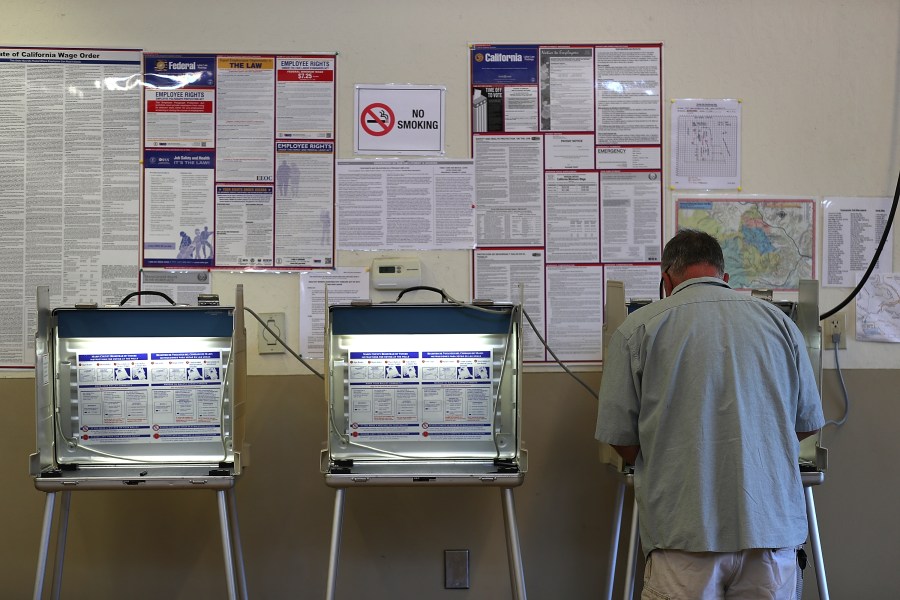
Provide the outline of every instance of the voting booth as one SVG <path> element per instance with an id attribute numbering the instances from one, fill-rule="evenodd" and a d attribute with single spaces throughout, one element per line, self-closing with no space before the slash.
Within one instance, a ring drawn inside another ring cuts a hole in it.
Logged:
<path id="1" fill-rule="evenodd" d="M 37 452 L 31 455 L 30 470 L 36 489 L 47 493 L 34 597 L 41 599 L 57 494 L 61 495 L 52 597 L 59 597 L 71 493 L 80 490 L 203 489 L 216 492 L 229 598 L 247 597 L 233 485 L 241 472 L 241 452 L 246 381 L 246 341 L 244 328 L 242 286 L 237 286 L 235 306 L 127 306 L 111 307 L 80 306 L 49 309 L 49 288 L 39 288 L 35 345 L 36 423 Z"/>
<path id="2" fill-rule="evenodd" d="M 810 545 L 815 569 L 820 600 L 828 600 L 829 597 L 812 488 L 823 483 L 827 466 L 827 450 L 819 445 L 820 434 L 801 440 L 798 462 L 805 495 Z M 797 302 L 773 300 L 771 293 L 755 291 L 753 295 L 774 303 L 795 322 L 802 334 L 821 395 L 822 359 L 822 333 L 819 321 L 819 286 L 816 280 L 800 280 Z M 604 598 L 611 599 L 615 580 L 618 549 L 620 540 L 626 487 L 633 486 L 633 467 L 625 464 L 619 455 L 607 444 L 601 444 L 600 458 L 616 472 L 618 483 L 614 506 L 608 570 Z M 648 304 L 649 300 L 627 301 L 623 282 L 608 280 L 606 292 L 606 312 L 603 330 L 603 352 L 605 357 L 608 340 L 630 312 Z M 637 505 L 635 502 L 632 513 L 625 578 L 624 599 L 629 600 L 633 597 L 639 541 L 639 527 Z"/>
<path id="3" fill-rule="evenodd" d="M 520 406 L 522 365 L 521 305 L 484 303 L 382 304 L 329 305 L 326 329 L 326 395 L 328 406 L 327 448 L 321 454 L 321 467 L 326 484 L 336 489 L 327 592 L 327 598 L 334 598 L 345 495 L 347 488 L 377 486 L 498 486 L 501 491 L 513 596 L 524 600 L 525 587 L 512 492 L 524 479 L 527 455 L 521 446 Z"/>

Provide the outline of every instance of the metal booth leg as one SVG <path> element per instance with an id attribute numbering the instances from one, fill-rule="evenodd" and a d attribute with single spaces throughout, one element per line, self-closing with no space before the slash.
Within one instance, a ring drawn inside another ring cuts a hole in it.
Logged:
<path id="1" fill-rule="evenodd" d="M 246 577 L 242 548 L 242 544 L 236 502 L 236 496 L 234 487 L 226 489 L 226 498 L 228 501 L 228 509 L 229 523 L 232 540 L 232 547 L 236 569 L 237 585 L 240 600 L 248 600 L 248 595 Z"/>
<path id="2" fill-rule="evenodd" d="M 345 488 L 337 488 L 336 490 L 332 532 L 329 560 L 328 577 L 326 595 L 326 600 L 333 600 L 335 594 L 338 564 L 340 551 L 341 538 Z"/>
<path id="3" fill-rule="evenodd" d="M 829 596 L 819 533 L 812 488 L 808 486 L 804 488 L 806 504 L 809 534 L 818 587 L 819 600 L 829 600 Z"/>
<path id="4" fill-rule="evenodd" d="M 517 600 L 526 600 L 526 591 L 522 560 L 520 547 L 512 488 L 506 487 L 501 490 L 504 518 L 506 531 L 508 555 L 513 596 Z"/>
<path id="5" fill-rule="evenodd" d="M 621 532 L 621 527 L 623 514 L 625 491 L 626 485 L 625 481 L 620 481 L 618 485 L 615 504 L 614 505 L 611 537 L 610 542 L 610 551 L 606 587 L 603 596 L 605 600 L 612 600 L 616 570 L 617 556 Z"/>
<path id="6" fill-rule="evenodd" d="M 229 600 L 237 600 L 236 593 L 234 566 L 232 554 L 232 549 L 229 528 L 228 509 L 224 490 L 218 490 L 217 494 L 222 542 L 226 573 L 226 581 Z"/>
<path id="7" fill-rule="evenodd" d="M 63 569 L 65 552 L 67 537 L 67 529 L 70 511 L 71 501 L 71 492 L 67 491 L 62 491 L 60 498 L 60 510 L 57 529 L 56 561 L 51 590 L 51 596 L 52 600 L 58 600 L 61 592 Z"/>
<path id="8" fill-rule="evenodd" d="M 238 593 L 241 600 L 249 600 L 242 548 L 242 544 L 236 502 L 236 494 L 233 486 L 227 489 L 226 494 L 228 500 L 229 516 L 229 520 L 232 536 L 232 543 L 236 566 L 237 574 Z"/>
<path id="9" fill-rule="evenodd" d="M 632 517 L 627 561 L 626 572 L 626 582 L 624 596 L 624 600 L 632 600 L 634 593 L 637 557 L 639 542 L 639 537 L 638 533 L 639 529 L 638 510 L 637 501 L 635 500 Z"/>
<path id="10" fill-rule="evenodd" d="M 55 492 L 48 492 L 46 495 L 43 521 L 35 583 L 33 593 L 33 600 L 41 600 L 43 593 L 43 586 L 45 578 L 47 559 L 55 502 Z"/>

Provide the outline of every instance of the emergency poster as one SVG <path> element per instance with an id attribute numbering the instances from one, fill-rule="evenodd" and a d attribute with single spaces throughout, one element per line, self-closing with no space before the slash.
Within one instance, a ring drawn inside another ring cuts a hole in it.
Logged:
<path id="1" fill-rule="evenodd" d="M 221 439 L 222 401 L 224 389 L 224 366 L 221 351 L 174 352 L 86 353 L 77 355 L 77 402 L 80 445 L 124 443 L 207 442 Z"/>
<path id="2" fill-rule="evenodd" d="M 524 298 L 524 308 L 561 361 L 595 363 L 601 362 L 604 281 L 603 270 L 607 265 L 659 265 L 662 245 L 662 43 L 631 44 L 473 45 L 470 52 L 472 154 L 475 162 L 477 206 L 473 297 L 515 302 Z M 525 329 L 525 361 L 536 363 L 552 361 L 549 351 Z M 543 285 L 534 286 L 531 277 L 539 277 Z"/>
<path id="3" fill-rule="evenodd" d="M 273 55 L 145 54 L 144 133 L 144 225 L 143 266 L 172 269 L 195 268 L 251 269 L 332 268 L 334 260 L 333 226 L 334 196 L 336 54 Z"/>
<path id="4" fill-rule="evenodd" d="M 493 410 L 492 377 L 492 349 L 480 349 L 449 351 L 436 350 L 388 352 L 370 351 L 355 351 L 351 348 L 349 356 L 350 418 L 347 434 L 355 441 L 490 440 Z"/>

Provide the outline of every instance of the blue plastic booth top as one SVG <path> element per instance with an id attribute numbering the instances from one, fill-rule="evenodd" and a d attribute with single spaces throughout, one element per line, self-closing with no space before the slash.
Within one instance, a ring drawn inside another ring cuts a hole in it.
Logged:
<path id="1" fill-rule="evenodd" d="M 416 305 L 385 304 L 365 306 L 335 305 L 330 307 L 332 335 L 407 334 L 507 334 L 514 313 L 512 305 L 502 305 L 484 310 L 451 304 Z"/>
<path id="2" fill-rule="evenodd" d="M 202 308 L 182 307 L 145 307 L 141 308 L 80 309 L 57 309 L 53 311 L 59 338 L 178 337 L 231 338 L 234 330 L 233 307 L 206 307 Z"/>

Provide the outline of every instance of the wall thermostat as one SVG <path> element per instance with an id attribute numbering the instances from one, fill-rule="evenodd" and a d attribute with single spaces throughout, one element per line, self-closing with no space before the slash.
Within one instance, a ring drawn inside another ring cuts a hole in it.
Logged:
<path id="1" fill-rule="evenodd" d="M 421 285 L 421 266 L 419 258 L 380 258 L 373 260 L 370 274 L 373 287 L 380 290 L 403 289 L 415 286 Z"/>

